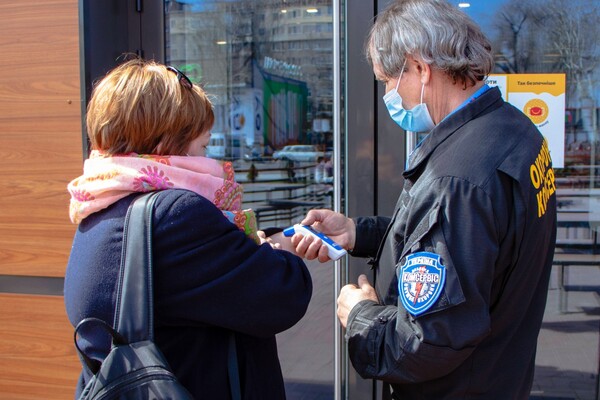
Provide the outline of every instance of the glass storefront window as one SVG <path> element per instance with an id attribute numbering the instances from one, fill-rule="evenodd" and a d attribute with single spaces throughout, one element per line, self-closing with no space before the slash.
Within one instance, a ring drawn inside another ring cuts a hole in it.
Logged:
<path id="1" fill-rule="evenodd" d="M 463 2 L 464 10 L 482 25 L 486 34 L 492 39 L 496 58 L 496 73 L 507 74 L 565 74 L 566 80 L 564 127 L 564 162 L 559 162 L 555 168 L 558 188 L 579 188 L 594 189 L 600 187 L 598 165 L 600 161 L 598 127 L 600 92 L 600 49 L 596 39 L 600 33 L 599 19 L 600 7 L 594 0 L 579 0 L 567 2 L 558 0 L 547 1 L 533 0 L 497 0 L 492 2 L 475 1 Z M 562 161 L 562 156 L 557 154 L 552 158 Z"/>
<path id="2" fill-rule="evenodd" d="M 332 1 L 264 0 L 165 0 L 165 62 L 180 69 L 193 81 L 203 86 L 213 101 L 216 118 L 207 152 L 207 156 L 232 162 L 239 182 L 244 185 L 244 208 L 254 208 L 260 229 L 277 226 L 286 227 L 302 219 L 309 209 L 318 207 L 333 208 L 333 70 Z M 278 346 L 288 399 L 334 399 L 334 271 L 333 265 L 307 261 L 313 279 L 314 293 L 306 317 L 292 328 L 278 335 Z"/>
<path id="3" fill-rule="evenodd" d="M 600 34 L 600 4 L 592 0 L 563 1 L 559 0 L 502 0 L 488 1 L 475 0 L 462 2 L 465 11 L 482 26 L 487 36 L 492 40 L 496 57 L 496 74 L 565 74 L 564 109 L 549 108 L 549 113 L 564 113 L 556 131 L 548 131 L 541 118 L 531 118 L 545 135 L 561 137 L 553 154 L 558 210 L 558 233 L 554 270 L 551 279 L 547 308 L 539 338 L 534 382 L 531 394 L 532 399 L 563 397 L 586 399 L 598 398 L 598 333 L 597 318 L 591 310 L 598 310 L 597 285 L 600 278 L 597 259 L 600 248 L 598 233 L 600 225 L 600 147 L 598 119 L 600 115 L 600 50 L 597 39 Z M 569 348 L 569 358 L 554 350 L 557 345 L 571 342 L 580 344 Z M 552 384 L 557 376 L 569 382 L 569 386 Z M 540 90 L 531 97 L 542 98 L 544 90 Z M 589 348 L 579 345 L 584 342 L 589 344 Z"/>
<path id="4" fill-rule="evenodd" d="M 302 1 L 244 0 L 165 1 L 166 63 L 174 65 L 203 87 L 212 97 L 216 115 L 212 140 L 208 148 L 208 156 L 233 161 L 238 180 L 245 186 L 245 205 L 257 211 L 259 227 L 289 225 L 314 207 L 332 207 L 333 156 L 332 91 L 333 42 L 331 1 L 314 1 L 309 4 Z"/>
<path id="5" fill-rule="evenodd" d="M 217 117 L 209 150 L 209 156 L 233 162 L 239 180 L 245 186 L 245 206 L 257 210 L 259 227 L 286 226 L 298 220 L 312 207 L 332 207 L 334 175 L 330 164 L 335 150 L 333 143 L 333 8 L 331 0 L 229 0 L 165 0 L 165 62 L 182 70 L 194 81 L 202 85 L 212 97 Z M 567 268 L 557 265 L 552 277 L 547 308 L 540 337 L 533 396 L 567 395 L 544 386 L 541 378 L 563 374 L 576 383 L 578 392 L 593 392 L 598 364 L 597 354 L 598 333 L 593 314 L 586 315 L 590 307 L 597 309 L 593 282 L 597 282 L 597 267 L 592 262 L 600 251 L 598 233 L 600 222 L 600 142 L 598 122 L 600 115 L 600 49 L 596 43 L 600 33 L 600 6 L 596 0 L 487 0 L 453 1 L 480 24 L 493 43 L 496 60 L 495 74 L 565 74 L 564 106 L 564 131 L 560 130 L 559 162 L 554 169 L 559 210 L 557 258 L 573 256 L 583 264 Z M 288 398 L 333 398 L 333 267 L 328 265 L 310 264 L 317 295 L 306 318 L 297 326 L 279 337 L 284 375 L 288 385 Z M 595 356 L 589 357 L 590 349 L 574 349 L 573 360 L 551 360 L 552 346 L 569 341 L 565 336 L 556 337 L 557 332 L 562 335 L 577 334 L 586 335 Z M 563 282 L 584 289 L 580 291 L 564 291 Z M 365 76 L 347 76 L 349 85 Z"/>

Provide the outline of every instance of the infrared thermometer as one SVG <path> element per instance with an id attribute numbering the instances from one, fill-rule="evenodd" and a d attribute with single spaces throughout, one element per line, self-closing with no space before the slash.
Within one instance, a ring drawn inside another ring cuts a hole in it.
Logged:
<path id="1" fill-rule="evenodd" d="M 333 260 L 337 260 L 348 252 L 326 235 L 322 233 L 317 231 L 310 226 L 306 225 L 296 224 L 288 228 L 284 229 L 283 233 L 285 237 L 290 237 L 297 233 L 304 235 L 309 235 L 319 239 L 327 246 L 328 250 L 328 254 L 329 258 Z"/>

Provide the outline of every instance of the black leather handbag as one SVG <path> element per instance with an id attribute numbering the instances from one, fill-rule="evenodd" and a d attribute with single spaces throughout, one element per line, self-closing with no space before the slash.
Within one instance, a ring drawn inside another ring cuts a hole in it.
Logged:
<path id="1" fill-rule="evenodd" d="M 193 399 L 192 395 L 177 381 L 162 353 L 153 342 L 154 331 L 153 325 L 152 220 L 157 191 L 137 197 L 129 208 L 125 221 L 123 240 L 123 249 L 118 287 L 118 296 L 113 327 L 98 318 L 87 318 L 81 321 L 75 329 L 75 345 L 83 361 L 94 375 L 83 390 L 79 400 L 117 399 L 122 400 L 134 399 L 139 400 L 184 400 Z M 111 351 L 103 362 L 94 360 L 84 353 L 77 344 L 77 333 L 85 326 L 89 329 L 95 325 L 107 331 L 112 337 Z"/>

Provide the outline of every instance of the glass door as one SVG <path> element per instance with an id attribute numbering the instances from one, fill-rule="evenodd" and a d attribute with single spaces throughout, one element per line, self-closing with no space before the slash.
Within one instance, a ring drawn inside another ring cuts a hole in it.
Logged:
<path id="1" fill-rule="evenodd" d="M 339 162 L 339 145 L 335 137 L 334 86 L 334 5 L 332 0 L 299 1 L 295 0 L 165 0 L 165 62 L 183 71 L 190 79 L 204 87 L 214 103 L 216 119 L 207 153 L 209 157 L 232 163 L 238 181 L 244 185 L 244 207 L 254 209 L 260 229 L 275 227 L 283 228 L 300 221 L 310 208 L 337 208 L 335 192 L 340 185 Z M 334 264 L 309 263 L 314 285 L 314 293 L 307 315 L 295 327 L 277 336 L 288 399 L 334 399 L 336 342 Z"/>
<path id="2" fill-rule="evenodd" d="M 208 148 L 208 156 L 233 162 L 239 181 L 245 184 L 245 204 L 257 210 L 259 227 L 288 225 L 313 207 L 332 207 L 334 175 L 333 168 L 334 145 L 333 116 L 333 1 L 274 1 L 224 0 L 204 1 L 165 1 L 165 62 L 180 69 L 212 96 L 217 117 L 213 130 L 213 139 Z"/>
<path id="3" fill-rule="evenodd" d="M 257 210 L 259 227 L 284 227 L 298 221 L 310 208 L 323 207 L 346 210 L 349 215 L 385 214 L 393 205 L 402 182 L 390 181 L 385 168 L 391 162 L 403 165 L 396 147 L 405 145 L 404 138 L 401 143 L 390 143 L 385 130 L 396 129 L 387 117 L 361 48 L 376 9 L 382 9 L 390 1 L 361 1 L 339 7 L 339 0 L 164 0 L 164 61 L 181 69 L 212 96 L 217 116 L 209 155 L 232 163 L 245 189 L 245 205 Z M 596 1 L 487 0 L 451 1 L 470 14 L 493 42 L 496 59 L 495 74 L 506 77 L 524 74 L 564 76 L 563 108 L 558 111 L 561 126 L 549 132 L 543 106 L 525 108 L 513 103 L 531 116 L 544 135 L 552 136 L 551 154 L 555 162 L 556 192 L 559 203 L 559 224 L 557 253 L 539 345 L 532 398 L 573 394 L 575 390 L 593 394 L 598 370 L 597 292 L 600 212 L 600 135 L 598 126 L 600 93 L 600 51 L 594 39 L 599 36 L 600 7 Z M 339 354 L 339 326 L 334 315 L 336 288 L 345 283 L 339 281 L 341 266 L 310 264 L 316 289 L 308 314 L 298 325 L 278 337 L 282 366 L 289 399 L 380 398 L 379 389 L 359 378 Z M 338 84 L 347 78 L 343 123 L 336 119 Z M 342 43 L 336 32 L 347 32 L 345 53 L 341 68 L 335 67 L 335 45 Z M 558 375 L 566 375 L 578 388 L 551 386 Z M 344 7 L 348 12 L 348 26 L 336 31 L 335 22 Z M 555 351 L 555 343 L 574 343 L 568 358 Z M 364 266 L 351 259 L 348 263 L 350 282 Z M 346 377 L 344 393 L 339 392 L 341 377 Z M 342 147 L 340 140 L 343 129 L 348 138 Z M 548 107 L 556 118 L 556 107 Z M 334 75 L 344 70 L 343 78 Z"/>

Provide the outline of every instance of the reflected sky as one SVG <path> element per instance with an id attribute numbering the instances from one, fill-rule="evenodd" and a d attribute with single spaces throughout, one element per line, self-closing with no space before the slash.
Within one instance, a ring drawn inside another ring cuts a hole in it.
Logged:
<path id="1" fill-rule="evenodd" d="M 461 3 L 469 4 L 469 7 L 460 7 L 462 10 L 481 26 L 486 35 L 490 36 L 494 27 L 494 21 L 495 15 L 500 7 L 506 2 L 500 1 L 478 0 L 452 0 L 451 3 L 457 6 Z"/>
<path id="2" fill-rule="evenodd" d="M 175 0 L 179 3 L 192 5 L 191 11 L 195 12 L 210 11 L 215 9 L 215 3 L 235 2 L 240 0 Z"/>
<path id="3" fill-rule="evenodd" d="M 472 0 L 451 0 L 451 3 L 457 6 L 461 3 L 468 3 L 470 6 L 461 9 L 468 14 L 472 18 L 483 27 L 486 33 L 490 35 L 490 31 L 493 27 L 493 23 L 494 15 L 500 6 L 507 1 Z M 191 5 L 191 11 L 198 12 L 214 10 L 216 3 L 240 1 L 238 0 L 175 0 L 179 3 L 187 4 Z"/>

